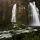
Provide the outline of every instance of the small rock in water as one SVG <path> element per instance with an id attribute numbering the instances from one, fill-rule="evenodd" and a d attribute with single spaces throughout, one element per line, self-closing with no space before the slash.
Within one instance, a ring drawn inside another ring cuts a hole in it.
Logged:
<path id="1" fill-rule="evenodd" d="M 33 29 L 33 31 L 39 31 L 37 29 Z"/>
<path id="2" fill-rule="evenodd" d="M 28 29 L 32 29 L 32 27 L 28 27 Z"/>

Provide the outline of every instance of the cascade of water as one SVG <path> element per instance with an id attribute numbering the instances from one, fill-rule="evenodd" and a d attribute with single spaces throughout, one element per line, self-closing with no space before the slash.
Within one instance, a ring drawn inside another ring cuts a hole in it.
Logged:
<path id="1" fill-rule="evenodd" d="M 39 11 L 35 4 L 35 2 L 29 2 L 29 6 L 31 7 L 28 8 L 31 8 L 31 12 L 33 16 L 33 24 L 32 22 L 31 26 L 40 26 L 39 17 L 38 18 L 39 14 Z"/>
<path id="2" fill-rule="evenodd" d="M 16 4 L 14 4 L 12 10 L 12 17 L 11 22 L 16 22 Z"/>

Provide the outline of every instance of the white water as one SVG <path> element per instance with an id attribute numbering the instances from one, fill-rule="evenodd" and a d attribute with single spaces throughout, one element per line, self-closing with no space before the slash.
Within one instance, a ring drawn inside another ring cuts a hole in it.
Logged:
<path id="1" fill-rule="evenodd" d="M 12 17 L 11 22 L 16 22 L 16 4 L 14 4 L 12 10 Z"/>
<path id="2" fill-rule="evenodd" d="M 40 26 L 39 17 L 39 11 L 35 4 L 35 2 L 29 2 L 29 5 L 31 9 L 31 11 L 33 18 L 33 24 L 32 22 L 31 26 Z"/>

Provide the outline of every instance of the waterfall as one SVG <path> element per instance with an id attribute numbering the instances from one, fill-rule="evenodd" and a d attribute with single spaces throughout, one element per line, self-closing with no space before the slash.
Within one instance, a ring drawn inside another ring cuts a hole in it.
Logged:
<path id="1" fill-rule="evenodd" d="M 12 10 L 12 17 L 11 22 L 16 22 L 16 4 L 14 4 Z"/>
<path id="2" fill-rule="evenodd" d="M 36 7 L 35 2 L 34 0 L 33 2 L 29 2 L 29 8 L 32 10 L 30 10 L 32 14 L 33 18 L 33 24 L 32 22 L 31 26 L 40 26 L 39 17 L 39 9 Z"/>

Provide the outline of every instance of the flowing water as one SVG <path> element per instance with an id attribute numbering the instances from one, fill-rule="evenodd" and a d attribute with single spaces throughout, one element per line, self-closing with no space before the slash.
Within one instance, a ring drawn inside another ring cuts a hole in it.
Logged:
<path id="1" fill-rule="evenodd" d="M 12 10 L 12 17 L 11 22 L 16 22 L 16 4 L 14 4 Z"/>
<path id="2" fill-rule="evenodd" d="M 31 8 L 31 12 L 33 17 L 33 24 L 32 22 L 31 26 L 40 26 L 39 17 L 39 11 L 35 4 L 35 2 L 29 2 L 29 6 L 31 7 L 28 8 Z"/>

